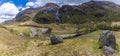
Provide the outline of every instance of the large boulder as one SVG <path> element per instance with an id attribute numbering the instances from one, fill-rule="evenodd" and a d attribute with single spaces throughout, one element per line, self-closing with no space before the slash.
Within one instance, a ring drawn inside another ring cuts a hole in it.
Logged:
<path id="1" fill-rule="evenodd" d="M 51 38 L 50 36 L 51 44 L 58 44 L 63 42 L 63 39 L 59 37 L 55 36 L 52 36 Z"/>
<path id="2" fill-rule="evenodd" d="M 107 30 L 106 30 L 104 31 L 100 34 L 100 36 L 99 40 L 100 46 L 98 47 L 103 48 L 105 46 L 110 47 L 114 49 L 116 49 L 116 39 L 114 35 L 111 31 Z"/>
<path id="3" fill-rule="evenodd" d="M 30 37 L 41 36 L 39 35 L 44 34 L 49 37 L 50 37 L 52 29 L 50 28 L 38 28 L 32 27 L 30 30 L 30 34 L 29 32 Z"/>
<path id="4" fill-rule="evenodd" d="M 117 51 L 114 49 L 110 47 L 104 46 L 103 49 L 105 56 L 109 56 L 116 53 Z"/>

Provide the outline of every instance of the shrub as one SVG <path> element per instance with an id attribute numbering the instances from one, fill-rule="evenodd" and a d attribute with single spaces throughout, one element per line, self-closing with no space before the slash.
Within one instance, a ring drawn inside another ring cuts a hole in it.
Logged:
<path id="1" fill-rule="evenodd" d="M 97 30 L 97 27 L 93 24 L 81 24 L 77 26 L 77 28 L 76 32 L 78 33 L 82 33 L 86 34 Z"/>
<path id="2" fill-rule="evenodd" d="M 22 33 L 26 36 L 30 36 L 29 35 L 31 31 L 30 30 L 26 30 Z"/>
<path id="3" fill-rule="evenodd" d="M 32 18 L 31 17 L 27 15 L 24 15 L 18 18 L 16 18 L 16 21 L 20 21 L 23 22 L 28 20 Z"/>
<path id="4" fill-rule="evenodd" d="M 110 23 L 106 22 L 100 22 L 102 23 L 97 23 L 96 25 L 97 29 L 104 30 L 111 30 L 112 28 Z"/>
<path id="5" fill-rule="evenodd" d="M 112 30 L 115 31 L 119 31 L 120 30 L 120 26 L 118 25 L 114 25 L 113 27 L 112 25 Z"/>

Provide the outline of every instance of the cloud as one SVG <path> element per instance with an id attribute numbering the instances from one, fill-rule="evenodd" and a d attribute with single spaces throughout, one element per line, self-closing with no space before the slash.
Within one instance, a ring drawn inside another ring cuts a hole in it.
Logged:
<path id="1" fill-rule="evenodd" d="M 35 3 L 33 2 L 29 2 L 25 5 L 28 7 L 32 7 L 35 6 Z"/>
<path id="2" fill-rule="evenodd" d="M 29 1 L 26 5 L 27 8 L 30 7 L 34 8 L 39 7 L 45 5 L 45 4 L 50 2 L 55 3 L 56 3 L 61 6 L 61 5 L 65 4 L 74 5 L 78 5 L 83 3 L 86 2 L 91 1 L 89 0 L 27 0 Z M 117 4 L 120 4 L 120 0 L 94 0 L 97 1 L 109 1 L 113 2 Z"/>
<path id="3" fill-rule="evenodd" d="M 26 4 L 26 8 L 34 8 L 42 6 L 46 4 L 47 3 L 52 3 L 50 2 L 55 3 L 61 6 L 62 5 L 68 4 L 71 5 L 78 5 L 89 1 L 91 0 L 29 0 L 28 4 L 27 2 Z M 110 1 L 114 2 L 118 4 L 120 4 L 120 0 L 94 0 L 97 1 Z"/>
<path id="4" fill-rule="evenodd" d="M 34 8 L 42 6 L 46 4 L 47 3 L 55 3 L 59 5 L 67 4 L 72 5 L 77 5 L 87 1 L 90 1 L 88 0 L 35 0 L 37 1 L 33 0 L 35 1 L 29 0 L 31 1 L 27 3 L 26 6 L 27 7 L 33 7 Z"/>
<path id="5" fill-rule="evenodd" d="M 8 2 L 3 4 L 0 6 L 0 22 L 1 22 L 12 19 L 13 18 L 14 18 L 19 11 L 19 9 L 12 3 Z"/>

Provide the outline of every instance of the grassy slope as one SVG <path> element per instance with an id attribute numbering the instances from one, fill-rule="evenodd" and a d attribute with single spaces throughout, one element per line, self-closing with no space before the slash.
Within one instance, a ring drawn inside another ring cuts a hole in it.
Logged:
<path id="1" fill-rule="evenodd" d="M 15 31 L 17 31 L 17 33 L 20 33 L 27 30 L 28 29 L 29 29 L 34 26 L 42 28 L 40 27 L 48 27 L 52 28 L 52 34 L 56 34 L 54 35 L 59 34 L 65 34 L 70 33 L 68 34 L 73 33 L 77 32 L 76 31 L 75 27 L 77 27 L 75 25 L 65 24 L 63 24 L 57 25 L 53 23 L 51 24 L 38 24 L 34 22 L 28 21 L 20 24 L 12 25 L 7 25 L 6 27 Z M 22 26 L 19 26 L 20 25 Z"/>
<path id="2" fill-rule="evenodd" d="M 49 40 L 43 40 L 45 41 L 35 38 L 20 38 L 19 36 L 15 35 L 7 30 L 3 28 L 0 28 L 0 55 L 3 56 L 83 56 L 88 55 L 95 56 L 99 56 L 103 55 L 102 52 L 102 50 L 98 49 L 98 45 L 97 40 L 98 42 L 99 35 L 102 31 L 101 30 L 97 31 L 84 35 L 81 36 L 73 39 L 68 39 L 64 41 L 64 43 L 59 44 L 55 45 L 51 45 Z M 69 33 L 74 32 L 74 28 L 71 28 L 71 31 L 69 30 L 68 29 L 72 26 L 66 25 L 69 26 L 67 29 L 63 29 L 58 26 L 54 24 L 49 25 L 41 24 L 42 25 L 38 25 L 44 27 L 48 26 L 53 28 L 53 32 L 58 33 L 56 34 L 61 34 L 66 32 L 67 30 L 67 33 Z M 8 26 L 6 27 L 17 31 L 18 33 L 25 30 L 31 28 L 27 26 L 21 26 L 23 27 L 16 25 L 11 25 L 13 26 Z M 114 32 L 115 36 L 116 35 L 118 46 L 118 53 L 115 55 L 112 56 L 119 56 L 120 54 L 120 37 L 119 39 L 120 35 L 119 34 L 120 32 Z M 38 43 L 42 43 L 42 46 L 38 47 L 37 48 L 37 44 L 40 44 Z M 41 36 L 41 38 L 43 38 L 46 36 Z M 61 29 L 60 33 L 59 31 Z"/>
<path id="3" fill-rule="evenodd" d="M 21 38 L 16 35 L 15 35 L 3 28 L 0 28 L 0 56 L 11 56 L 12 54 L 16 54 L 22 52 L 23 51 L 25 47 L 25 42 L 27 41 L 23 41 L 25 40 Z"/>
<path id="4" fill-rule="evenodd" d="M 102 52 L 102 50 L 98 49 L 98 45 L 99 46 L 97 42 L 98 40 L 99 35 L 101 32 L 102 31 L 97 31 L 95 32 L 81 36 L 82 37 L 77 37 L 80 39 L 69 39 L 64 41 L 64 43 L 59 44 L 55 45 L 51 45 L 49 40 L 43 41 L 36 39 L 31 39 L 33 40 L 29 39 L 29 41 L 28 45 L 25 51 L 20 53 L 21 54 L 17 54 L 14 56 L 80 56 L 78 55 L 83 56 L 88 55 L 95 56 L 99 56 L 103 55 Z M 39 43 L 43 43 L 43 45 L 39 47 L 37 47 L 38 42 Z M 120 51 L 119 49 L 118 52 L 116 55 L 112 55 L 115 56 L 119 56 L 120 54 L 119 50 Z M 117 38 L 118 36 L 118 32 L 114 32 L 116 36 Z M 118 37 L 117 40 L 118 45 L 120 45 L 119 42 L 120 42 Z"/>

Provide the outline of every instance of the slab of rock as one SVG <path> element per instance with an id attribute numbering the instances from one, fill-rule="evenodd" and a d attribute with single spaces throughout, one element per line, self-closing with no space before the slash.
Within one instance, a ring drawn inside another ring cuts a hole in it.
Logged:
<path id="1" fill-rule="evenodd" d="M 63 39 L 59 37 L 55 36 L 51 36 L 50 39 L 51 40 L 51 44 L 58 44 L 63 42 Z"/>
<path id="2" fill-rule="evenodd" d="M 107 30 L 103 31 L 100 35 L 99 41 L 100 45 L 100 46 L 98 47 L 103 48 L 103 46 L 107 46 L 112 48 L 115 49 L 116 49 L 116 39 L 114 35 L 111 31 Z"/>
<path id="3" fill-rule="evenodd" d="M 60 35 L 57 35 L 63 38 L 72 37 L 76 36 L 78 34 L 64 34 Z"/>

